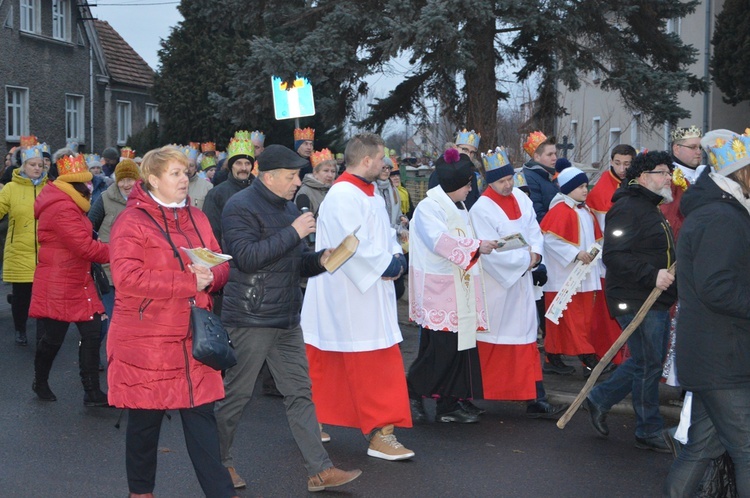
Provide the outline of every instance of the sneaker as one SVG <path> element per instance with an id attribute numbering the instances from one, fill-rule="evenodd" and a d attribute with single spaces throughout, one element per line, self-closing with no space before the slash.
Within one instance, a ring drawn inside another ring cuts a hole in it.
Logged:
<path id="1" fill-rule="evenodd" d="M 654 436 L 648 437 L 646 438 L 636 437 L 635 448 L 649 450 L 661 453 L 672 453 L 672 449 L 668 446 L 661 433 Z"/>
<path id="2" fill-rule="evenodd" d="M 308 478 L 308 492 L 315 492 L 322 491 L 328 488 L 340 486 L 348 483 L 354 480 L 360 476 L 362 472 L 361 470 L 357 469 L 350 471 L 344 471 L 335 467 L 332 467 Z"/>
<path id="3" fill-rule="evenodd" d="M 326 443 L 331 441 L 331 438 L 329 434 L 323 431 L 323 425 L 319 423 L 320 434 L 321 438 L 321 442 Z"/>
<path id="4" fill-rule="evenodd" d="M 393 433 L 394 425 L 388 425 L 374 432 L 370 440 L 370 444 L 367 451 L 367 455 L 391 461 L 402 460 L 411 458 L 415 456 L 414 452 L 406 448 L 398 441 Z"/>
<path id="5" fill-rule="evenodd" d="M 465 411 L 472 414 L 478 415 L 482 415 L 487 411 L 480 408 L 475 405 L 469 400 L 459 400 L 458 403 L 461 408 Z"/>
<path id="6" fill-rule="evenodd" d="M 544 363 L 543 368 L 543 373 L 562 375 L 571 375 L 575 373 L 575 368 L 571 366 L 566 365 L 562 360 L 559 355 L 547 354 L 547 362 Z"/>
<path id="7" fill-rule="evenodd" d="M 232 480 L 233 485 L 235 489 L 246 488 L 246 482 L 239 476 L 234 467 L 226 467 L 229 473 Z"/>

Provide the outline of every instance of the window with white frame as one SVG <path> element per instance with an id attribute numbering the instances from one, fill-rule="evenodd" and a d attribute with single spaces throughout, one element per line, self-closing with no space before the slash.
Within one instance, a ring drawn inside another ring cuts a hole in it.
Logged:
<path id="1" fill-rule="evenodd" d="M 19 0 L 20 12 L 20 30 L 35 33 L 39 31 L 40 19 L 39 20 L 40 15 L 39 8 L 40 10 L 39 0 Z"/>
<path id="2" fill-rule="evenodd" d="M 74 140 L 81 143 L 85 139 L 84 126 L 84 97 L 80 95 L 72 95 L 66 94 L 65 108 L 66 116 L 66 140 Z"/>
<path id="3" fill-rule="evenodd" d="M 620 144 L 621 140 L 621 128 L 611 128 L 609 132 L 609 147 L 610 151 L 614 147 Z"/>
<path id="4" fill-rule="evenodd" d="M 641 130 L 640 132 L 641 124 L 641 113 L 638 112 L 633 114 L 631 125 L 631 139 L 630 137 L 631 146 L 637 150 L 638 152 L 641 148 Z"/>
<path id="5" fill-rule="evenodd" d="M 15 87 L 6 87 L 6 141 L 19 141 L 21 135 L 29 135 L 28 104 L 28 89 Z"/>
<path id="6" fill-rule="evenodd" d="M 146 120 L 146 126 L 153 121 L 154 122 L 159 123 L 159 119 L 158 106 L 153 104 L 146 104 L 145 113 Z"/>
<path id="7" fill-rule="evenodd" d="M 600 162 L 600 144 L 599 140 L 601 120 L 600 117 L 594 117 L 592 121 L 592 135 L 591 162 L 592 164 Z"/>
<path id="8" fill-rule="evenodd" d="M 52 0 L 52 16 L 53 38 L 61 40 L 68 40 L 67 17 L 68 13 L 67 2 L 66 0 Z"/>
<path id="9" fill-rule="evenodd" d="M 131 103 L 128 101 L 121 101 L 117 100 L 117 145 L 125 145 L 132 131 L 131 110 Z"/>

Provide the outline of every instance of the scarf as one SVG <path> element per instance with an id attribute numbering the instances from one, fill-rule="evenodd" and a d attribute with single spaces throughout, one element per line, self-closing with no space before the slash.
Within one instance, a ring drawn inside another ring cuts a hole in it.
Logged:
<path id="1" fill-rule="evenodd" d="M 88 213 L 91 207 L 90 200 L 87 199 L 70 184 L 59 179 L 52 182 L 55 186 L 68 195 L 83 212 Z"/>
<path id="2" fill-rule="evenodd" d="M 396 188 L 398 195 L 400 199 L 400 205 L 401 213 L 405 215 L 409 212 L 410 207 L 409 196 L 407 189 L 402 185 Z"/>
<path id="3" fill-rule="evenodd" d="M 453 278 L 456 291 L 456 300 L 458 320 L 458 350 L 462 351 L 476 347 L 477 317 L 475 287 L 470 271 L 464 271 L 458 265 L 453 265 Z M 447 217 L 446 223 L 450 234 L 465 237 L 475 237 L 472 226 L 467 226 L 455 204 L 439 185 L 427 191 L 426 196 L 435 201 L 445 213 Z"/>
<path id="4" fill-rule="evenodd" d="M 736 181 L 713 172 L 712 171 L 709 175 L 719 188 L 731 195 L 733 197 L 750 213 L 750 199 L 746 198 L 741 186 Z"/>

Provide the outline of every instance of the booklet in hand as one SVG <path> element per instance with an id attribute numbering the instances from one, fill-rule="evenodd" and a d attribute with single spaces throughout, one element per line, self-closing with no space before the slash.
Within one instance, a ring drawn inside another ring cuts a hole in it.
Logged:
<path id="1" fill-rule="evenodd" d="M 528 246 L 528 245 L 521 233 L 516 233 L 501 238 L 497 240 L 498 246 L 499 247 L 494 250 L 498 252 L 503 252 L 515 249 L 523 248 Z"/>
<path id="2" fill-rule="evenodd" d="M 205 248 L 190 248 L 180 247 L 189 257 L 193 264 L 209 268 L 220 264 L 233 258 L 232 256 L 215 252 Z"/>
<path id="3" fill-rule="evenodd" d="M 355 234 L 360 229 L 359 225 L 351 234 L 347 235 L 339 245 L 332 252 L 330 256 L 324 265 L 325 269 L 330 273 L 334 272 L 339 268 L 354 255 L 359 245 L 359 241 Z"/>

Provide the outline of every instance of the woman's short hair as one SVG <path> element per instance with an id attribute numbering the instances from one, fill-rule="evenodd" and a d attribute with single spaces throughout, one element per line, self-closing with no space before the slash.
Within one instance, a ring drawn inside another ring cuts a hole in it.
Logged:
<path id="1" fill-rule="evenodd" d="M 149 191 L 153 190 L 153 186 L 148 181 L 150 174 L 160 178 L 166 170 L 169 163 L 173 161 L 188 167 L 188 159 L 184 153 L 177 148 L 171 145 L 148 151 L 144 157 L 140 169 L 145 188 Z"/>
<path id="2" fill-rule="evenodd" d="M 325 160 L 318 164 L 313 168 L 313 172 L 317 173 L 318 172 L 325 166 L 331 166 L 336 170 L 338 165 L 337 164 L 335 160 L 331 159 L 329 160 Z"/>

